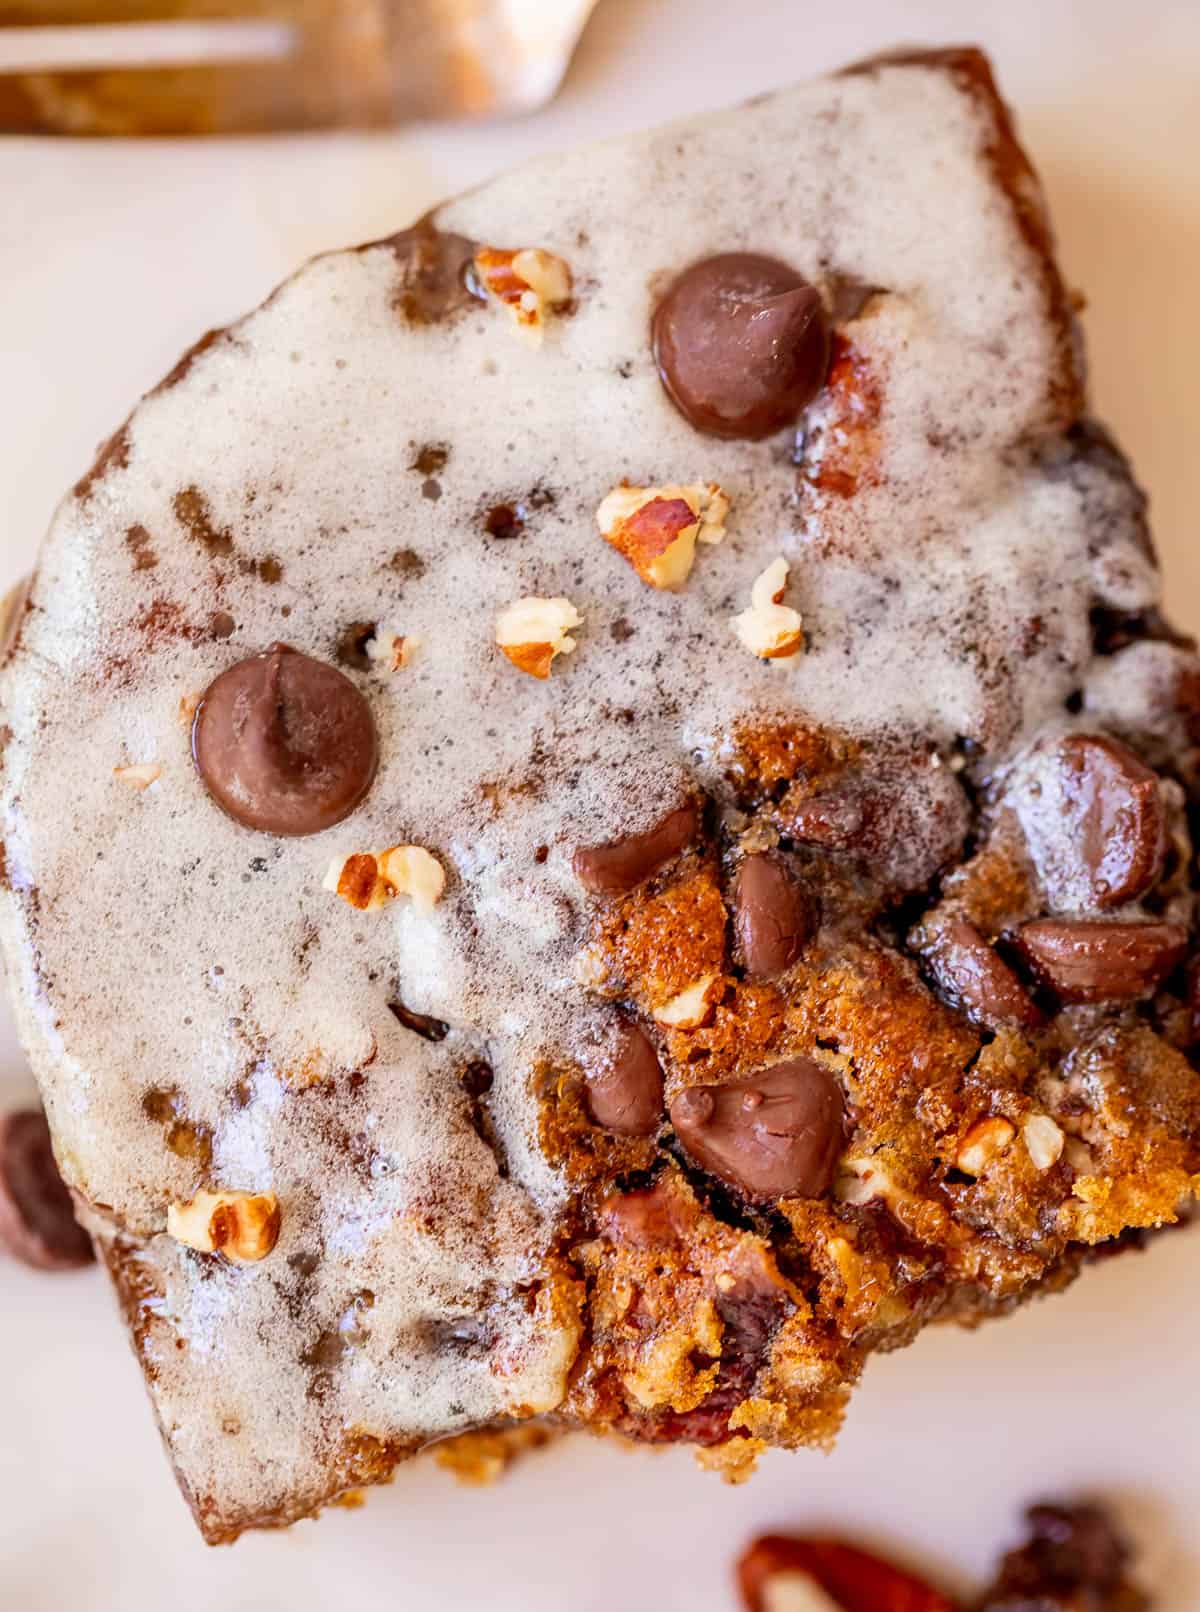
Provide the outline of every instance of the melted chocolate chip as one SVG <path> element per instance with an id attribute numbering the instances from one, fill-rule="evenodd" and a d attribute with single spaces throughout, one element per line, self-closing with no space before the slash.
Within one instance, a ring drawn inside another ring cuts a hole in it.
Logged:
<path id="1" fill-rule="evenodd" d="M 751 978 L 771 978 L 785 971 L 796 961 L 813 930 L 813 911 L 807 894 L 778 859 L 765 853 L 745 857 L 738 870 L 734 884 L 734 925 L 746 971 Z"/>
<path id="2" fill-rule="evenodd" d="M 372 663 L 367 647 L 376 636 L 377 623 L 367 621 L 356 621 L 347 625 L 339 636 L 336 648 L 336 658 L 340 664 L 359 671 L 371 670 Z"/>
<path id="3" fill-rule="evenodd" d="M 494 1080 L 494 1074 L 490 1065 L 482 1060 L 474 1060 L 466 1065 L 460 1075 L 460 1082 L 465 1092 L 474 1100 L 485 1096 L 491 1091 Z"/>
<path id="4" fill-rule="evenodd" d="M 980 1603 L 980 1612 L 1094 1612 L 1145 1612 L 1150 1603 L 1125 1577 L 1130 1552 L 1107 1514 L 1096 1505 L 1042 1504 L 1030 1508 L 1026 1515 L 1031 1530 L 1028 1543 L 1004 1556 L 997 1579 Z"/>
<path id="5" fill-rule="evenodd" d="M 828 367 L 830 340 L 828 321 L 818 292 L 785 263 L 758 254 L 739 252 L 716 255 L 691 266 L 674 281 L 655 311 L 652 328 L 654 353 L 663 385 L 678 408 L 697 430 L 721 437 L 757 439 L 792 424 L 823 385 Z"/>
<path id="6" fill-rule="evenodd" d="M 193 755 L 202 779 L 217 804 L 244 826 L 279 835 L 305 835 L 319 832 L 341 821 L 363 800 L 374 778 L 377 762 L 377 738 L 369 706 L 353 684 L 336 668 L 277 643 L 264 653 L 236 663 L 217 678 L 204 695 L 193 725 Z"/>
<path id="7" fill-rule="evenodd" d="M 827 1068 L 800 1055 L 770 1068 L 748 1080 L 717 1086 L 695 1086 L 680 1092 L 670 1104 L 670 1119 L 685 1150 L 703 1168 L 753 1199 L 771 1199 L 788 1196 L 819 1197 L 829 1188 L 844 1133 L 844 1100 L 837 1082 Z"/>
<path id="8" fill-rule="evenodd" d="M 521 535 L 525 524 L 524 516 L 519 506 L 502 503 L 496 505 L 489 510 L 484 521 L 485 530 L 490 537 L 500 540 L 513 540 Z"/>
<path id="9" fill-rule="evenodd" d="M 685 847 L 695 835 L 698 825 L 698 814 L 694 803 L 688 803 L 670 813 L 653 828 L 645 832 L 595 846 L 578 848 L 573 855 L 573 869 L 580 883 L 590 892 L 600 894 L 624 893 L 634 888 Z"/>
<path id="10" fill-rule="evenodd" d="M 71 1197 L 57 1170 L 45 1117 L 38 1111 L 21 1111 L 0 1117 L 0 1248 L 32 1267 L 48 1271 L 80 1268 L 94 1259 L 90 1237 L 75 1220 Z"/>
<path id="11" fill-rule="evenodd" d="M 1157 775 L 1124 745 L 1102 735 L 1075 734 L 1061 740 L 1054 753 L 1056 799 L 1060 806 L 1052 839 L 1031 835 L 1031 851 L 1051 900 L 1057 906 L 1071 906 L 1083 895 L 1087 904 L 1104 910 L 1136 899 L 1158 878 L 1165 847 L 1165 816 Z"/>
<path id="12" fill-rule="evenodd" d="M 654 1047 L 642 1029 L 631 1021 L 621 1021 L 607 1056 L 598 1067 L 587 1074 L 587 1101 L 591 1117 L 598 1126 L 618 1134 L 640 1136 L 652 1135 L 658 1128 L 663 1112 L 663 1075 Z"/>
<path id="13" fill-rule="evenodd" d="M 715 1307 L 723 1325 L 719 1370 L 714 1388 L 697 1408 L 679 1414 L 655 1415 L 650 1439 L 710 1446 L 729 1438 L 731 1413 L 753 1394 L 755 1382 L 766 1361 L 773 1338 L 791 1306 L 780 1287 L 756 1273 L 715 1298 Z M 646 1437 L 645 1424 L 633 1430 L 635 1437 Z"/>
<path id="14" fill-rule="evenodd" d="M 629 1248 L 652 1249 L 676 1246 L 689 1229 L 690 1219 L 668 1176 L 663 1176 L 648 1187 L 610 1194 L 601 1205 L 599 1219 L 603 1235 L 612 1242 Z"/>
<path id="15" fill-rule="evenodd" d="M 388 1008 L 403 1027 L 412 1031 L 430 1042 L 440 1042 L 449 1034 L 449 1026 L 446 1022 L 431 1016 L 416 1012 L 397 999 L 388 1002 Z"/>
<path id="16" fill-rule="evenodd" d="M 965 920 L 952 920 L 942 927 L 926 958 L 930 972 L 942 993 L 978 1023 L 990 1029 L 1005 1027 L 1031 1029 L 1042 1023 L 1042 1016 L 1016 974 L 983 938 L 975 927 Z"/>
<path id="17" fill-rule="evenodd" d="M 394 306 L 409 323 L 422 325 L 440 322 L 475 301 L 467 283 L 467 273 L 474 256 L 474 243 L 464 237 L 438 230 L 430 219 L 423 219 L 414 227 L 398 233 L 382 243 L 394 252 L 399 268 L 400 282 L 394 296 Z"/>
<path id="18" fill-rule="evenodd" d="M 1048 919 L 1025 923 L 1018 933 L 1018 943 L 1038 977 L 1065 1002 L 1086 1003 L 1134 1000 L 1152 992 L 1184 957 L 1188 933 L 1181 925 L 1165 922 L 1123 922 L 1096 920 Z"/>

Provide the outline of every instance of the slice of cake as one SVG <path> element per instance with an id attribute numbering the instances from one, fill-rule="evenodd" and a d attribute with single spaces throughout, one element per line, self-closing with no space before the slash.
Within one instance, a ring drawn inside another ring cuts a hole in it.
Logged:
<path id="1" fill-rule="evenodd" d="M 66 1180 L 113 1276 L 176 1471 L 209 1540 L 291 1521 L 437 1439 L 532 1419 L 700 1446 L 705 1462 L 737 1477 L 762 1447 L 828 1444 L 867 1356 L 948 1317 L 972 1321 L 1069 1282 L 1092 1251 L 1178 1218 L 1197 1168 L 1192 864 L 1185 807 L 1195 791 L 1200 664 L 1164 623 L 1142 499 L 1112 441 L 1086 420 L 1079 341 L 1038 189 L 982 57 L 968 50 L 881 59 L 829 80 L 500 178 L 387 241 L 315 260 L 246 319 L 201 341 L 115 435 L 58 513 L 3 671 L 3 933 L 11 984 Z"/>

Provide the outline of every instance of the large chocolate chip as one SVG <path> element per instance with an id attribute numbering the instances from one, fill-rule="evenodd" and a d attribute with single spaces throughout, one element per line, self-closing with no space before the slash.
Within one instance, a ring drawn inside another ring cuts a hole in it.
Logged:
<path id="1" fill-rule="evenodd" d="M 577 848 L 573 858 L 573 869 L 581 884 L 592 893 L 603 894 L 624 893 L 634 888 L 685 847 L 694 836 L 698 825 L 698 814 L 694 803 L 688 803 L 672 812 L 647 832 L 594 846 Z"/>
<path id="2" fill-rule="evenodd" d="M 734 924 L 746 972 L 751 978 L 771 978 L 785 971 L 797 960 L 814 927 L 812 908 L 807 894 L 778 859 L 765 853 L 747 856 L 740 865 L 734 883 Z"/>
<path id="3" fill-rule="evenodd" d="M 1084 1609 L 1088 1612 L 1148 1612 L 1149 1602 L 1125 1577 L 1130 1552 L 1107 1513 L 1095 1505 L 1040 1504 L 1028 1509 L 1029 1542 L 1004 1556 L 997 1579 L 980 1603 L 980 1612 L 1030 1612 L 1055 1609 Z"/>
<path id="4" fill-rule="evenodd" d="M 948 999 L 980 1024 L 992 1029 L 1007 1027 L 1031 1029 L 1043 1022 L 1041 1014 L 1015 973 L 983 938 L 972 924 L 962 919 L 949 921 L 940 930 L 934 943 L 926 953 L 927 965 L 939 988 Z"/>
<path id="5" fill-rule="evenodd" d="M 830 338 L 827 318 L 817 291 L 784 262 L 755 253 L 734 252 L 711 257 L 691 266 L 673 282 L 655 311 L 651 330 L 655 357 L 664 387 L 685 417 L 697 430 L 720 437 L 757 439 L 791 424 L 823 385 L 828 367 Z"/>
<path id="6" fill-rule="evenodd" d="M 454 233 L 439 231 L 429 217 L 424 217 L 416 225 L 376 244 L 389 247 L 394 253 L 400 273 L 400 284 L 394 295 L 394 304 L 403 317 L 412 324 L 427 325 L 442 321 L 471 303 L 474 298 L 468 282 L 468 271 L 476 249 L 473 242 Z"/>
<path id="7" fill-rule="evenodd" d="M 1019 931 L 1018 940 L 1036 974 L 1065 1002 L 1088 1003 L 1135 1000 L 1152 992 L 1184 957 L 1188 933 L 1182 925 L 1166 922 L 1120 922 L 1097 920 L 1045 919 L 1024 924 Z"/>
<path id="8" fill-rule="evenodd" d="M 1052 906 L 1058 910 L 1107 909 L 1138 898 L 1156 879 L 1161 868 L 1166 839 L 1164 810 L 1157 775 L 1127 747 L 1103 735 L 1073 734 L 1058 742 L 1036 785 L 1041 791 L 1018 807 L 1037 868 Z"/>
<path id="9" fill-rule="evenodd" d="M 90 1238 L 76 1221 L 69 1192 L 61 1179 L 54 1159 L 48 1126 L 41 1112 L 22 1110 L 0 1118 L 0 1247 L 30 1266 L 47 1271 L 79 1268 L 91 1262 L 94 1257 Z"/>
<path id="10" fill-rule="evenodd" d="M 650 1136 L 657 1130 L 663 1111 L 663 1075 L 654 1047 L 642 1029 L 631 1021 L 621 1020 L 609 1053 L 598 1066 L 586 1074 L 589 1113 L 597 1125 L 620 1135 Z"/>
<path id="11" fill-rule="evenodd" d="M 696 1086 L 683 1090 L 670 1104 L 670 1117 L 681 1143 L 696 1163 L 751 1198 L 772 1199 L 787 1196 L 818 1197 L 828 1190 L 843 1137 L 844 1101 L 839 1085 L 827 1068 L 801 1055 L 771 1067 L 751 1079 L 721 1086 Z"/>
<path id="12" fill-rule="evenodd" d="M 192 751 L 201 777 L 217 804 L 244 826 L 280 835 L 312 835 L 341 821 L 361 802 L 373 781 L 377 763 L 377 738 L 369 705 L 351 682 L 334 667 L 277 642 L 262 654 L 243 660 L 223 672 L 207 690 L 195 716 Z"/>

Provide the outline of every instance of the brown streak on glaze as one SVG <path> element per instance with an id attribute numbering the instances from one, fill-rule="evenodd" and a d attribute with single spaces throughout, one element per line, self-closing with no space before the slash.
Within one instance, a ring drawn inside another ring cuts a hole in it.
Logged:
<path id="1" fill-rule="evenodd" d="M 233 549 L 233 536 L 229 527 L 219 527 L 215 524 L 207 497 L 197 486 L 191 485 L 177 492 L 172 499 L 172 511 L 188 535 L 213 557 L 229 556 Z"/>
<path id="2" fill-rule="evenodd" d="M 92 494 L 96 485 L 113 470 L 123 470 L 129 467 L 132 447 L 128 421 L 104 444 L 92 466 L 76 483 L 73 490 L 77 498 L 86 499 Z"/>

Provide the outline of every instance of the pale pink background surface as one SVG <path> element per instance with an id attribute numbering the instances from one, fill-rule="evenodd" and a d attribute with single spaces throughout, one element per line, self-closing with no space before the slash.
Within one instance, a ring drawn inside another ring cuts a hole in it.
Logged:
<path id="1" fill-rule="evenodd" d="M 0 1267 L 0 1609 L 12 1612 L 297 1612 L 333 1606 L 411 1612 L 589 1612 L 610 1608 L 713 1612 L 733 1607 L 728 1565 L 741 1542 L 761 1528 L 817 1524 L 893 1543 L 967 1585 L 1012 1531 L 1019 1503 L 1040 1492 L 1094 1488 L 1117 1497 L 1147 1540 L 1146 1577 L 1162 1590 L 1162 1612 L 1200 1607 L 1200 1553 L 1192 1520 L 1200 1473 L 1195 1356 L 1200 1300 L 1194 1277 L 1200 1233 L 1180 1233 L 1145 1255 L 1103 1266 L 1067 1295 L 974 1335 L 942 1330 L 870 1368 L 835 1455 L 772 1456 L 751 1485 L 727 1491 L 680 1453 L 640 1457 L 578 1438 L 528 1460 L 494 1491 L 457 1490 L 446 1475 L 419 1462 L 360 1510 L 215 1553 L 202 1548 L 164 1466 L 136 1370 L 98 1274 L 52 1280 Z M 0 585 L 26 570 L 55 503 L 126 409 L 200 331 L 240 313 L 308 253 L 390 231 L 436 199 L 524 156 L 740 98 L 899 41 L 981 40 L 992 50 L 1050 192 L 1068 274 L 1086 289 L 1095 396 L 1149 484 L 1176 619 L 1199 631 L 1200 365 L 1196 286 L 1200 284 L 1200 7 L 1192 0 L 983 0 L 810 4 L 789 0 L 607 0 L 562 97 L 550 110 L 518 126 L 184 148 L 0 142 Z M 6 1017 L 0 1023 L 0 1107 L 25 1091 L 22 1061 Z"/>

